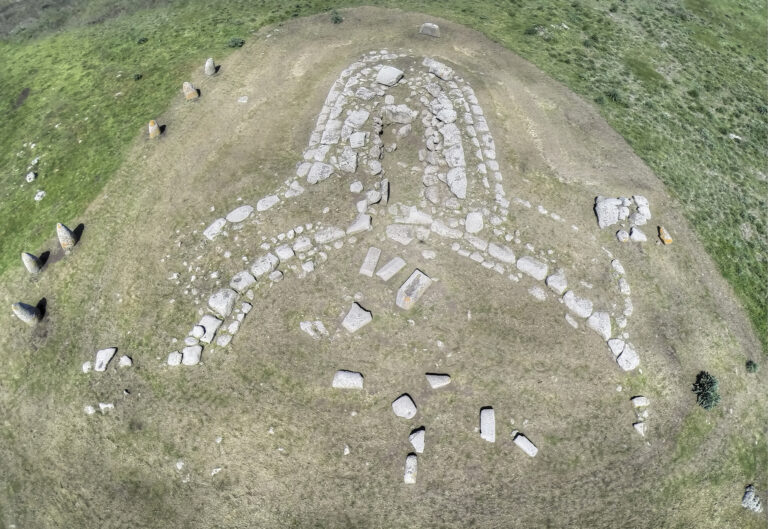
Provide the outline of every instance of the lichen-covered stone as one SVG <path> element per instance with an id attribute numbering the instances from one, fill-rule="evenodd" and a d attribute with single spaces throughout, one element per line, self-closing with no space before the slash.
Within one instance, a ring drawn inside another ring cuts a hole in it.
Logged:
<path id="1" fill-rule="evenodd" d="M 196 88 L 189 82 L 184 82 L 182 86 L 182 90 L 186 101 L 192 101 L 198 99 L 198 92 Z"/>
<path id="2" fill-rule="evenodd" d="M 22 261 L 28 272 L 32 274 L 36 274 L 40 272 L 42 267 L 41 263 L 38 257 L 32 254 L 26 252 L 21 254 Z"/>
<path id="3" fill-rule="evenodd" d="M 77 240 L 74 234 L 68 227 L 61 223 L 57 223 L 57 234 L 60 245 L 62 249 L 66 252 L 72 250 L 77 243 Z"/>
<path id="4" fill-rule="evenodd" d="M 149 138 L 152 139 L 159 137 L 161 133 L 161 130 L 159 126 L 156 122 L 155 120 L 150 120 L 148 127 Z"/>
<path id="5" fill-rule="evenodd" d="M 673 240 L 670 234 L 669 233 L 663 226 L 659 226 L 658 229 L 658 234 L 661 241 L 666 245 L 672 244 Z"/>

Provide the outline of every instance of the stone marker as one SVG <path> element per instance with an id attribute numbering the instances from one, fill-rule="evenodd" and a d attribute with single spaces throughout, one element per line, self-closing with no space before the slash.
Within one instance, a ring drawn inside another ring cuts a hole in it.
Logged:
<path id="1" fill-rule="evenodd" d="M 21 255 L 22 262 L 30 274 L 36 274 L 40 272 L 42 267 L 39 258 L 32 254 L 24 252 Z"/>
<path id="2" fill-rule="evenodd" d="M 247 290 L 250 286 L 256 282 L 256 280 L 252 274 L 245 270 L 234 275 L 229 285 L 230 287 L 238 292 L 242 293 Z"/>
<path id="3" fill-rule="evenodd" d="M 403 77 L 404 75 L 402 71 L 392 66 L 383 66 L 379 71 L 376 78 L 376 82 L 388 86 L 393 86 L 399 82 Z"/>
<path id="4" fill-rule="evenodd" d="M 170 366 L 177 366 L 181 364 L 182 358 L 182 354 L 177 351 L 173 351 L 175 352 L 171 352 L 168 356 L 167 363 Z"/>
<path id="5" fill-rule="evenodd" d="M 410 419 L 414 417 L 417 411 L 417 407 L 411 397 L 407 394 L 403 394 L 394 401 L 392 403 L 392 409 L 396 416 L 407 419 Z"/>
<path id="6" fill-rule="evenodd" d="M 396 305 L 402 309 L 407 310 L 411 308 L 420 298 L 432 283 L 432 279 L 418 269 L 415 269 L 411 275 L 398 290 L 396 297 Z"/>
<path id="7" fill-rule="evenodd" d="M 194 86 L 189 82 L 184 82 L 182 88 L 186 101 L 192 101 L 198 99 L 198 93 Z"/>
<path id="8" fill-rule="evenodd" d="M 152 139 L 159 137 L 161 133 L 161 130 L 155 120 L 150 120 L 148 126 L 149 138 Z"/>
<path id="9" fill-rule="evenodd" d="M 238 223 L 243 221 L 247 219 L 252 213 L 254 209 L 251 205 L 243 205 L 231 211 L 226 217 L 226 221 L 233 223 Z"/>
<path id="10" fill-rule="evenodd" d="M 644 396 L 636 396 L 631 399 L 631 402 L 635 408 L 644 407 L 645 407 L 649 406 L 650 402 L 648 398 Z"/>
<path id="11" fill-rule="evenodd" d="M 440 31 L 439 26 L 433 23 L 426 22 L 428 23 L 424 23 L 420 26 L 419 33 L 433 37 L 440 38 Z"/>
<path id="12" fill-rule="evenodd" d="M 480 409 L 480 434 L 481 438 L 489 442 L 494 443 L 495 441 L 495 413 L 492 407 L 486 407 Z"/>
<path id="13" fill-rule="evenodd" d="M 376 267 L 381 254 L 381 250 L 375 247 L 370 247 L 362 264 L 359 273 L 368 277 L 372 277 Z"/>
<path id="14" fill-rule="evenodd" d="M 643 437 L 645 436 L 646 430 L 646 423 L 641 421 L 633 423 L 633 426 L 636 431 Z"/>
<path id="15" fill-rule="evenodd" d="M 348 332 L 353 333 L 355 332 L 372 321 L 372 317 L 371 312 L 367 311 L 357 303 L 353 303 L 353 304 L 349 311 L 342 322 L 342 325 Z"/>
<path id="16" fill-rule="evenodd" d="M 742 507 L 743 507 L 757 513 L 761 513 L 763 509 L 760 498 L 756 495 L 754 486 L 750 484 L 745 488 L 745 492 L 742 501 Z"/>
<path id="17" fill-rule="evenodd" d="M 57 234 L 60 245 L 62 249 L 66 252 L 71 251 L 77 243 L 77 240 L 74 234 L 68 227 L 61 223 L 57 223 Z"/>
<path id="18" fill-rule="evenodd" d="M 204 67 L 204 71 L 205 75 L 210 76 L 214 75 L 216 73 L 216 69 L 213 58 L 208 58 L 205 63 Z"/>
<path id="19" fill-rule="evenodd" d="M 482 213 L 478 212 L 471 212 L 467 214 L 465 222 L 465 229 L 467 233 L 474 234 L 480 232 L 483 228 L 484 225 Z"/>
<path id="20" fill-rule="evenodd" d="M 546 278 L 548 270 L 548 265 L 538 260 L 528 256 L 524 256 L 517 260 L 517 264 L 516 265 L 519 270 L 537 280 L 541 281 Z"/>
<path id="21" fill-rule="evenodd" d="M 199 363 L 201 356 L 202 348 L 199 344 L 194 346 L 189 346 L 182 349 L 182 359 L 181 364 L 189 366 L 196 365 Z"/>
<path id="22" fill-rule="evenodd" d="M 551 290 L 559 295 L 563 294 L 567 288 L 567 280 L 563 269 L 560 269 L 556 271 L 556 273 L 551 275 L 547 277 L 545 283 Z"/>
<path id="23" fill-rule="evenodd" d="M 446 374 L 430 373 L 426 373 L 425 376 L 431 388 L 434 389 L 440 388 L 450 384 L 451 380 L 450 375 Z"/>
<path id="24" fill-rule="evenodd" d="M 519 433 L 514 436 L 513 442 L 527 454 L 531 457 L 535 457 L 538 451 L 537 447 L 525 436 Z"/>
<path id="25" fill-rule="evenodd" d="M 204 343 L 211 343 L 218 329 L 223 321 L 211 315 L 203 315 L 198 325 L 204 329 L 204 333 L 199 338 L 200 341 Z"/>
<path id="26" fill-rule="evenodd" d="M 569 290 L 563 296 L 563 301 L 567 309 L 575 315 L 585 319 L 591 315 L 593 310 L 593 305 L 590 300 L 576 296 L 574 292 Z"/>
<path id="27" fill-rule="evenodd" d="M 258 278 L 273 271 L 279 263 L 279 259 L 272 253 L 269 253 L 257 259 L 251 267 L 250 272 L 256 278 Z"/>
<path id="28" fill-rule="evenodd" d="M 399 256 L 394 258 L 382 266 L 375 274 L 384 281 L 388 281 L 390 279 L 402 269 L 406 265 L 406 261 Z"/>
<path id="29" fill-rule="evenodd" d="M 342 389 L 363 389 L 363 384 L 364 378 L 361 373 L 344 370 L 339 370 L 334 375 L 332 382 L 332 387 Z"/>
<path id="30" fill-rule="evenodd" d="M 667 245 L 671 244 L 673 240 L 667 230 L 662 226 L 658 226 L 658 235 L 661 241 L 666 245 Z"/>
<path id="31" fill-rule="evenodd" d="M 611 338 L 611 321 L 610 314 L 606 312 L 593 312 L 586 321 L 587 326 L 599 335 L 606 341 Z"/>
<path id="32" fill-rule="evenodd" d="M 412 445 L 416 453 L 423 453 L 425 444 L 425 427 L 422 426 L 412 431 L 409 436 L 409 441 Z"/>
<path id="33" fill-rule="evenodd" d="M 630 343 L 626 343 L 623 350 L 616 360 L 620 367 L 625 371 L 630 371 L 636 368 L 639 364 L 639 357 L 634 348 Z"/>
<path id="34" fill-rule="evenodd" d="M 404 477 L 404 483 L 409 484 L 416 484 L 417 468 L 417 456 L 414 454 L 409 454 L 406 459 Z"/>
<path id="35" fill-rule="evenodd" d="M 109 362 L 111 361 L 117 350 L 117 348 L 111 347 L 113 348 L 108 348 L 97 351 L 94 366 L 94 371 L 101 372 L 105 371 Z"/>
<path id="36" fill-rule="evenodd" d="M 12 311 L 19 319 L 25 323 L 32 325 L 39 321 L 41 315 L 39 310 L 37 307 L 21 302 L 12 304 Z"/>
<path id="37" fill-rule="evenodd" d="M 227 288 L 219 290 L 209 297 L 208 303 L 209 307 L 221 316 L 226 318 L 231 312 L 237 299 L 238 295 L 234 290 Z"/>
<path id="38" fill-rule="evenodd" d="M 132 358 L 126 355 L 122 355 L 119 359 L 118 364 L 119 367 L 128 367 L 132 366 L 133 363 Z"/>

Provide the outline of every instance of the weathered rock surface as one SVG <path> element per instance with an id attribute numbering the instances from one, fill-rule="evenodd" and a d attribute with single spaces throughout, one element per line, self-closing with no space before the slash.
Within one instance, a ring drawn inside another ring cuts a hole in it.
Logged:
<path id="1" fill-rule="evenodd" d="M 363 384 L 364 378 L 362 373 L 344 370 L 339 370 L 334 375 L 332 382 L 332 387 L 342 389 L 363 389 Z"/>
<path id="2" fill-rule="evenodd" d="M 208 58 L 205 63 L 204 66 L 204 74 L 208 76 L 212 76 L 216 73 L 216 69 L 213 58 Z"/>
<path id="3" fill-rule="evenodd" d="M 610 226 L 619 222 L 619 210 L 623 205 L 621 199 L 617 198 L 596 197 L 594 210 L 598 220 L 598 224 L 601 229 Z"/>
<path id="4" fill-rule="evenodd" d="M 409 394 L 403 394 L 394 401 L 392 403 L 392 409 L 396 416 L 407 419 L 413 418 L 417 412 L 417 407 Z"/>
<path id="5" fill-rule="evenodd" d="M 254 209 L 251 205 L 244 205 L 232 210 L 226 217 L 226 221 L 233 223 L 238 223 L 243 221 L 247 219 L 252 213 Z"/>
<path id="6" fill-rule="evenodd" d="M 409 454 L 406 458 L 405 466 L 404 479 L 404 484 L 415 484 L 417 475 L 417 456 L 414 454 Z"/>
<path id="7" fill-rule="evenodd" d="M 378 277 L 385 281 L 387 281 L 400 271 L 406 264 L 405 260 L 398 256 L 397 256 L 382 266 L 376 273 Z"/>
<path id="8" fill-rule="evenodd" d="M 661 241 L 666 245 L 672 244 L 673 240 L 670 234 L 669 233 L 663 226 L 659 226 L 658 229 L 658 235 Z"/>
<path id="9" fill-rule="evenodd" d="M 355 332 L 372 321 L 372 314 L 357 303 L 353 303 L 353 304 L 349 311 L 342 322 L 342 325 L 348 332 L 353 333 Z"/>
<path id="10" fill-rule="evenodd" d="M 562 298 L 565 305 L 568 310 L 575 315 L 585 319 L 591 315 L 593 310 L 593 305 L 591 301 L 585 298 L 580 298 L 572 291 L 567 291 Z"/>
<path id="11" fill-rule="evenodd" d="M 539 449 L 524 435 L 519 433 L 514 437 L 513 442 L 527 454 L 531 457 L 535 457 Z"/>
<path id="12" fill-rule="evenodd" d="M 537 280 L 541 281 L 546 278 L 548 270 L 548 265 L 532 257 L 525 256 L 518 259 L 516 265 L 519 270 Z"/>
<path id="13" fill-rule="evenodd" d="M 192 101 L 198 99 L 199 94 L 196 88 L 189 82 L 184 82 L 182 86 L 182 90 L 186 101 Z"/>
<path id="14" fill-rule="evenodd" d="M 408 310 L 417 302 L 432 283 L 432 279 L 417 268 L 398 290 L 396 297 L 396 305 L 402 309 Z"/>
<path id="15" fill-rule="evenodd" d="M 437 24 L 427 22 L 420 26 L 419 33 L 422 34 L 438 38 L 440 37 L 440 30 Z"/>
<path id="16" fill-rule="evenodd" d="M 376 267 L 381 254 L 381 249 L 374 247 L 370 247 L 362 264 L 359 273 L 368 277 L 372 277 Z"/>
<path id="17" fill-rule="evenodd" d="M 383 85 L 388 86 L 393 86 L 399 82 L 403 78 L 404 74 L 402 71 L 392 66 L 383 66 L 379 71 L 376 78 L 376 82 Z"/>
<path id="18" fill-rule="evenodd" d="M 107 348 L 97 351 L 94 364 L 94 371 L 101 372 L 105 371 L 109 363 L 117 351 L 117 348 L 111 347 L 113 348 Z"/>
<path id="19" fill-rule="evenodd" d="M 238 295 L 234 290 L 227 288 L 219 290 L 209 297 L 208 304 L 212 310 L 221 316 L 226 318 L 231 312 L 237 299 Z"/>
<path id="20" fill-rule="evenodd" d="M 754 485 L 749 485 L 745 488 L 745 492 L 742 499 L 742 507 L 743 507 L 757 513 L 761 513 L 763 509 L 760 498 L 756 494 Z"/>
<path id="21" fill-rule="evenodd" d="M 416 453 L 423 453 L 425 445 L 425 429 L 423 426 L 413 430 L 412 431 L 409 436 L 409 441 L 413 447 Z"/>
<path id="22" fill-rule="evenodd" d="M 448 385 L 451 381 L 450 375 L 446 374 L 430 373 L 426 373 L 425 376 L 429 384 L 432 389 L 437 389 Z"/>
<path id="23" fill-rule="evenodd" d="M 480 410 L 480 437 L 486 441 L 493 443 L 495 442 L 495 413 L 492 407 L 487 407 Z"/>

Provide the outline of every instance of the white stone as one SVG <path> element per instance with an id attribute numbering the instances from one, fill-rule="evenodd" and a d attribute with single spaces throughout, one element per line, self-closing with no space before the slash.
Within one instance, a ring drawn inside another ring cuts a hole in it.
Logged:
<path id="1" fill-rule="evenodd" d="M 282 280 L 284 276 L 283 272 L 279 270 L 274 270 L 268 275 L 268 279 L 274 282 L 277 282 Z"/>
<path id="2" fill-rule="evenodd" d="M 434 389 L 440 388 L 450 384 L 451 380 L 450 375 L 446 374 L 430 373 L 426 373 L 425 376 L 431 388 Z"/>
<path id="3" fill-rule="evenodd" d="M 387 281 L 400 271 L 406 264 L 405 260 L 398 256 L 397 256 L 382 266 L 376 273 L 378 277 L 385 281 Z"/>
<path id="4" fill-rule="evenodd" d="M 277 256 L 280 260 L 282 262 L 286 261 L 290 259 L 295 255 L 293 250 L 290 245 L 283 245 L 276 247 L 275 252 Z"/>
<path id="5" fill-rule="evenodd" d="M 217 331 L 222 323 L 223 321 L 211 315 L 203 315 L 198 325 L 204 328 L 204 334 L 199 338 L 201 342 L 206 343 L 211 343 Z"/>
<path id="6" fill-rule="evenodd" d="M 344 237 L 345 235 L 345 231 L 339 228 L 330 226 L 317 230 L 314 236 L 316 244 L 327 244 L 335 241 Z"/>
<path id="7" fill-rule="evenodd" d="M 633 424 L 634 429 L 643 437 L 645 436 L 646 430 L 646 423 L 641 421 Z"/>
<path id="8" fill-rule="evenodd" d="M 432 23 L 426 22 L 428 23 L 423 23 L 420 27 L 419 33 L 422 34 L 434 37 L 440 37 L 440 31 L 438 25 Z"/>
<path id="9" fill-rule="evenodd" d="M 415 484 L 417 475 L 417 456 L 414 454 L 409 454 L 406 458 L 404 477 L 404 484 Z"/>
<path id="10" fill-rule="evenodd" d="M 431 231 L 435 232 L 439 236 L 447 238 L 458 239 L 462 238 L 462 234 L 461 230 L 457 229 L 451 228 L 439 220 L 434 220 L 430 227 Z"/>
<path id="11" fill-rule="evenodd" d="M 621 294 L 625 296 L 630 296 L 631 292 L 630 286 L 628 282 L 624 277 L 620 277 L 618 281 L 619 290 Z"/>
<path id="12" fill-rule="evenodd" d="M 577 329 L 578 327 L 578 322 L 568 313 L 566 313 L 565 316 L 566 322 L 574 328 Z"/>
<path id="13" fill-rule="evenodd" d="M 493 443 L 495 442 L 495 411 L 490 407 L 480 409 L 480 437 L 486 441 Z"/>
<path id="14" fill-rule="evenodd" d="M 432 260 L 436 258 L 437 256 L 436 252 L 434 250 L 426 249 L 421 252 L 423 258 L 427 260 Z"/>
<path id="15" fill-rule="evenodd" d="M 262 212 L 270 209 L 280 201 L 279 197 L 276 195 L 269 195 L 259 200 L 256 207 L 257 211 Z"/>
<path id="16" fill-rule="evenodd" d="M 615 224 L 619 221 L 619 209 L 622 205 L 622 201 L 617 198 L 612 198 L 596 197 L 595 212 L 598 219 L 598 224 L 601 229 Z"/>
<path id="17" fill-rule="evenodd" d="M 307 176 L 307 180 L 309 184 L 315 184 L 321 181 L 327 179 L 331 175 L 333 171 L 333 166 L 317 161 L 312 164 L 312 165 Z"/>
<path id="18" fill-rule="evenodd" d="M 531 296 L 540 301 L 545 301 L 546 299 L 546 294 L 544 290 L 540 287 L 538 286 L 531 286 L 528 291 Z"/>
<path id="19" fill-rule="evenodd" d="M 177 351 L 173 351 L 175 352 L 171 352 L 168 356 L 167 363 L 170 366 L 177 366 L 181 364 L 182 358 L 182 354 Z"/>
<path id="20" fill-rule="evenodd" d="M 537 280 L 541 281 L 546 278 L 548 270 L 548 265 L 534 258 L 528 256 L 524 256 L 517 260 L 517 268 L 522 272 L 532 277 Z"/>
<path id="21" fill-rule="evenodd" d="M 650 402 L 650 401 L 647 397 L 643 396 L 636 396 L 631 399 L 631 402 L 635 408 L 645 407 L 649 406 Z"/>
<path id="22" fill-rule="evenodd" d="M 363 384 L 364 378 L 361 373 L 344 370 L 339 370 L 334 375 L 332 382 L 332 387 L 342 389 L 363 389 Z"/>
<path id="23" fill-rule="evenodd" d="M 238 294 L 234 290 L 228 288 L 220 289 L 208 298 L 208 306 L 222 317 L 227 317 L 231 312 L 237 299 Z"/>
<path id="24" fill-rule="evenodd" d="M 611 336 L 611 321 L 610 314 L 606 312 L 593 312 L 588 318 L 586 323 L 588 327 L 602 337 L 606 342 Z"/>
<path id="25" fill-rule="evenodd" d="M 402 71 L 394 67 L 390 66 L 383 66 L 379 71 L 376 78 L 376 82 L 388 86 L 394 86 L 404 75 Z"/>
<path id="26" fill-rule="evenodd" d="M 216 341 L 216 345 L 221 346 L 219 347 L 224 347 L 228 346 L 232 339 L 232 335 L 226 333 L 222 333 L 217 336 Z"/>
<path id="27" fill-rule="evenodd" d="M 229 286 L 233 289 L 241 293 L 248 289 L 252 285 L 257 281 L 252 274 L 245 270 L 234 275 L 231 280 Z"/>
<path id="28" fill-rule="evenodd" d="M 398 290 L 396 297 L 396 305 L 402 309 L 408 310 L 417 302 L 432 283 L 432 279 L 417 268 L 414 271 Z"/>
<path id="29" fill-rule="evenodd" d="M 299 236 L 294 242 L 292 247 L 294 252 L 298 253 L 302 253 L 307 251 L 311 249 L 312 245 L 311 241 L 308 237 L 304 236 Z"/>
<path id="30" fill-rule="evenodd" d="M 498 245 L 491 242 L 488 246 L 488 252 L 490 256 L 504 263 L 511 264 L 515 264 L 516 261 L 514 251 L 508 247 L 504 245 Z"/>
<path id="31" fill-rule="evenodd" d="M 181 363 L 188 366 L 195 365 L 199 363 L 202 351 L 202 348 L 199 344 L 194 346 L 189 346 L 182 349 L 182 359 Z"/>
<path id="32" fill-rule="evenodd" d="M 114 404 L 112 403 L 106 403 L 100 402 L 98 405 L 100 410 L 102 414 L 106 412 L 108 410 L 114 409 Z"/>
<path id="33" fill-rule="evenodd" d="M 86 405 L 85 407 L 84 405 L 83 411 L 88 415 L 92 415 L 95 413 L 95 409 L 94 407 L 90 405 Z"/>
<path id="34" fill-rule="evenodd" d="M 203 231 L 204 236 L 210 240 L 212 240 L 220 234 L 227 221 L 223 218 L 217 219 Z"/>
<path id="35" fill-rule="evenodd" d="M 518 433 L 514 438 L 513 442 L 527 454 L 531 457 L 535 457 L 539 449 L 524 435 Z"/>
<path id="36" fill-rule="evenodd" d="M 243 205 L 233 210 L 226 216 L 226 220 L 231 223 L 238 223 L 243 221 L 249 217 L 253 211 L 253 207 L 249 205 Z"/>
<path id="37" fill-rule="evenodd" d="M 625 270 L 623 266 L 618 259 L 614 259 L 611 261 L 611 265 L 614 271 L 620 275 L 624 275 L 625 274 Z"/>
<path id="38" fill-rule="evenodd" d="M 567 309 L 575 315 L 585 319 L 591 315 L 593 310 L 593 305 L 591 301 L 585 298 L 578 297 L 574 292 L 569 290 L 563 296 L 563 301 Z"/>
<path id="39" fill-rule="evenodd" d="M 629 234 L 630 240 L 634 242 L 647 242 L 647 236 L 639 229 L 635 227 L 632 227 Z"/>
<path id="40" fill-rule="evenodd" d="M 395 415 L 402 418 L 409 419 L 413 418 L 417 411 L 417 407 L 411 397 L 407 394 L 403 394 L 394 401 L 392 403 L 392 409 Z"/>
<path id="41" fill-rule="evenodd" d="M 411 227 L 407 225 L 397 224 L 391 224 L 386 227 L 386 236 L 390 239 L 403 245 L 407 245 L 413 241 L 413 233 Z"/>
<path id="42" fill-rule="evenodd" d="M 126 355 L 122 355 L 119 359 L 118 363 L 119 367 L 128 367 L 132 366 L 133 362 L 131 358 L 130 357 Z"/>
<path id="43" fill-rule="evenodd" d="M 372 219 L 370 215 L 364 214 L 359 214 L 346 230 L 346 234 L 350 235 L 370 230 L 372 227 Z"/>
<path id="44" fill-rule="evenodd" d="M 97 351 L 94 364 L 94 371 L 101 372 L 105 371 L 109 363 L 115 354 L 118 348 L 111 347 L 113 348 L 108 348 Z"/>
<path id="45" fill-rule="evenodd" d="M 350 192 L 355 193 L 359 193 L 363 191 L 363 185 L 360 181 L 356 181 L 351 184 L 350 185 Z"/>
<path id="46" fill-rule="evenodd" d="M 629 241 L 629 235 L 626 231 L 622 229 L 623 230 L 618 230 L 616 233 L 616 237 L 618 241 L 624 243 Z"/>
<path id="47" fill-rule="evenodd" d="M 474 234 L 480 232 L 483 228 L 484 225 L 482 213 L 478 212 L 471 212 L 467 214 L 465 224 L 465 230 L 469 233 Z"/>
<path id="48" fill-rule="evenodd" d="M 381 254 L 381 250 L 375 247 L 370 247 L 363 262 L 359 271 L 360 274 L 368 277 L 372 277 L 376 267 Z"/>
<path id="49" fill-rule="evenodd" d="M 613 338 L 607 341 L 609 347 L 614 357 L 618 357 L 623 351 L 625 346 L 625 342 L 620 339 Z"/>
<path id="50" fill-rule="evenodd" d="M 554 292 L 559 295 L 563 294 L 567 288 L 567 280 L 563 269 L 559 269 L 555 273 L 551 275 L 546 278 L 546 285 Z"/>
<path id="51" fill-rule="evenodd" d="M 639 364 L 639 357 L 631 343 L 626 343 L 622 352 L 616 360 L 619 366 L 625 371 L 630 371 L 636 368 Z"/>
<path id="52" fill-rule="evenodd" d="M 423 453 L 425 445 L 425 429 L 423 426 L 412 431 L 409 436 L 409 441 L 413 447 L 416 453 Z"/>
<path id="53" fill-rule="evenodd" d="M 372 317 L 371 312 L 367 311 L 357 303 L 353 303 L 352 306 L 342 322 L 342 325 L 348 332 L 353 333 L 355 332 L 372 321 Z"/>

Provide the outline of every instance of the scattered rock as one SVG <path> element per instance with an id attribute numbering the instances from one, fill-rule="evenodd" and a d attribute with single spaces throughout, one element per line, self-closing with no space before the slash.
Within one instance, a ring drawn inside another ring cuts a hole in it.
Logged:
<path id="1" fill-rule="evenodd" d="M 647 397 L 643 396 L 636 396 L 631 399 L 631 401 L 632 405 L 636 408 L 645 407 L 649 406 L 650 402 L 650 401 Z"/>
<path id="2" fill-rule="evenodd" d="M 611 321 L 610 314 L 606 312 L 593 312 L 586 321 L 587 326 L 599 335 L 606 341 L 611 337 Z"/>
<path id="3" fill-rule="evenodd" d="M 171 352 L 168 356 L 167 363 L 170 366 L 177 366 L 181 364 L 182 358 L 182 354 L 177 351 L 173 351 L 175 352 Z"/>
<path id="4" fill-rule="evenodd" d="M 242 293 L 248 289 L 252 285 L 257 281 L 252 274 L 244 270 L 234 275 L 229 285 L 230 287 L 238 292 Z"/>
<path id="5" fill-rule="evenodd" d="M 405 260 L 398 256 L 394 258 L 381 267 L 376 273 L 378 277 L 385 281 L 387 281 L 400 271 L 406 264 Z"/>
<path id="6" fill-rule="evenodd" d="M 440 38 L 440 33 L 439 26 L 433 23 L 426 22 L 420 26 L 419 33 L 430 36 Z"/>
<path id="7" fill-rule="evenodd" d="M 350 235 L 370 230 L 372 225 L 372 219 L 370 215 L 366 214 L 359 214 L 356 218 L 351 225 L 347 229 L 345 234 Z"/>
<path id="8" fill-rule="evenodd" d="M 429 384 L 432 389 L 437 389 L 448 385 L 451 381 L 451 376 L 447 374 L 429 373 L 425 374 L 427 380 Z"/>
<path id="9" fill-rule="evenodd" d="M 256 208 L 258 212 L 262 212 L 270 209 L 280 201 L 279 197 L 276 195 L 270 195 L 264 197 L 257 202 Z M 310 173 L 311 175 L 311 168 Z"/>
<path id="10" fill-rule="evenodd" d="M 238 295 L 234 290 L 227 288 L 219 290 L 209 297 L 208 303 L 209 307 L 221 316 L 226 318 L 231 312 L 237 299 Z"/>
<path id="11" fill-rule="evenodd" d="M 658 226 L 658 235 L 660 239 L 665 245 L 670 245 L 673 241 L 673 240 L 667 230 L 662 226 Z"/>
<path id="12" fill-rule="evenodd" d="M 12 304 L 12 310 L 15 316 L 25 323 L 31 325 L 39 321 L 41 314 L 38 308 L 34 306 L 21 302 Z"/>
<path id="13" fill-rule="evenodd" d="M 489 442 L 494 443 L 495 441 L 495 413 L 492 407 L 486 407 L 480 409 L 480 432 L 481 438 Z"/>
<path id="14" fill-rule="evenodd" d="M 392 403 L 392 409 L 396 416 L 407 419 L 410 419 L 414 417 L 417 411 L 417 407 L 411 397 L 407 394 L 403 394 L 394 401 Z"/>
<path id="15" fill-rule="evenodd" d="M 243 205 L 231 211 L 226 217 L 226 221 L 233 223 L 238 223 L 243 221 L 247 219 L 252 213 L 254 208 L 249 205 Z"/>
<path id="16" fill-rule="evenodd" d="M 412 445 L 416 453 L 423 453 L 425 444 L 425 428 L 423 426 L 413 430 L 412 431 L 409 436 L 409 441 Z"/>
<path id="17" fill-rule="evenodd" d="M 563 296 L 563 301 L 567 309 L 575 315 L 585 319 L 591 315 L 593 310 L 593 305 L 590 300 L 576 296 L 574 292 L 569 290 Z"/>
<path id="18" fill-rule="evenodd" d="M 546 278 L 548 270 L 548 265 L 534 258 L 527 256 L 518 259 L 516 266 L 522 272 L 532 277 L 537 280 L 541 281 Z"/>
<path id="19" fill-rule="evenodd" d="M 334 375 L 332 382 L 332 387 L 342 389 L 363 389 L 363 382 L 364 378 L 362 373 L 344 370 L 339 370 Z"/>
<path id="20" fill-rule="evenodd" d="M 372 277 L 376 267 L 381 254 L 381 250 L 375 247 L 370 247 L 362 264 L 359 273 L 368 277 Z"/>
<path id="21" fill-rule="evenodd" d="M 132 358 L 126 355 L 122 355 L 119 359 L 118 364 L 119 367 L 131 367 L 133 363 Z"/>
<path id="22" fill-rule="evenodd" d="M 208 58 L 205 63 L 204 67 L 204 71 L 205 75 L 210 76 L 214 75 L 216 72 L 216 68 L 214 62 L 212 58 Z"/>
<path id="23" fill-rule="evenodd" d="M 636 431 L 643 437 L 645 436 L 646 430 L 646 423 L 641 421 L 633 423 L 633 426 Z"/>
<path id="24" fill-rule="evenodd" d="M 402 285 L 398 290 L 396 297 L 396 305 L 402 309 L 407 310 L 411 308 L 420 298 L 432 283 L 432 279 L 417 268 L 411 275 Z"/>
<path id="25" fill-rule="evenodd" d="M 512 441 L 527 454 L 531 457 L 535 457 L 538 451 L 538 449 L 525 435 L 517 433 Z"/>
<path id="26" fill-rule="evenodd" d="M 388 86 L 393 86 L 399 82 L 403 78 L 404 74 L 401 70 L 391 66 L 383 66 L 379 71 L 376 78 L 376 82 L 383 85 Z"/>
<path id="27" fill-rule="evenodd" d="M 199 344 L 194 346 L 189 346 L 182 349 L 182 358 L 181 363 L 188 366 L 197 365 L 201 359 L 202 348 Z"/>
<path id="28" fill-rule="evenodd" d="M 94 367 L 94 371 L 101 372 L 105 371 L 109 363 L 115 354 L 118 348 L 111 347 L 113 348 L 108 348 L 97 351 L 95 359 Z"/>
<path id="29" fill-rule="evenodd" d="M 348 332 L 353 333 L 372 321 L 372 317 L 371 312 L 366 310 L 357 303 L 353 303 L 352 306 L 342 322 L 342 325 Z"/>
<path id="30" fill-rule="evenodd" d="M 404 477 L 404 483 L 409 484 L 415 484 L 417 475 L 417 456 L 414 454 L 409 454 L 406 458 Z"/>
<path id="31" fill-rule="evenodd" d="M 74 234 L 68 227 L 61 223 L 57 223 L 57 234 L 60 245 L 62 249 L 66 252 L 70 251 L 77 244 L 77 240 Z"/>

